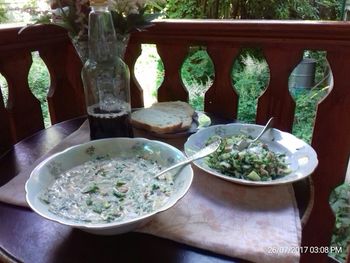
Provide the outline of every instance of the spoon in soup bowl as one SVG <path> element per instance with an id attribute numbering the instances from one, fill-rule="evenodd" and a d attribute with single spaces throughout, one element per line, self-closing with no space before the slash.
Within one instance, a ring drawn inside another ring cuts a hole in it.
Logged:
<path id="1" fill-rule="evenodd" d="M 165 173 L 166 173 L 176 168 L 183 166 L 192 162 L 198 159 L 204 158 L 205 157 L 213 153 L 219 148 L 221 141 L 219 138 L 218 140 L 217 140 L 205 147 L 200 150 L 196 153 L 184 160 L 170 167 L 163 170 L 155 175 L 154 178 L 157 178 Z"/>

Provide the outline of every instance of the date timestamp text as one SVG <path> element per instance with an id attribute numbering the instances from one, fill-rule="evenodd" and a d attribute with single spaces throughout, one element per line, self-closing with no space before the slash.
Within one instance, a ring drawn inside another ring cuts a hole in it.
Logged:
<path id="1" fill-rule="evenodd" d="M 267 249 L 267 253 L 270 254 L 294 254 L 301 253 L 299 254 L 308 253 L 316 253 L 321 254 L 336 253 L 334 254 L 342 253 L 342 247 L 336 247 L 330 246 L 332 247 L 323 246 L 317 247 L 319 246 L 301 246 L 299 247 L 270 247 Z"/>

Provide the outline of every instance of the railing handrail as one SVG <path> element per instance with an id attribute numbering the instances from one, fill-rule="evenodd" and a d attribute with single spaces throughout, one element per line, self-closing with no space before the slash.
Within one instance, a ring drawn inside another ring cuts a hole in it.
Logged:
<path id="1" fill-rule="evenodd" d="M 60 27 L 52 25 L 37 25 L 28 27 L 20 32 L 26 25 L 16 24 L 12 24 L 8 25 L 4 25 L 0 30 L 0 52 L 8 51 L 9 50 L 13 51 L 24 48 L 29 50 L 34 51 L 41 47 L 52 44 L 57 44 L 57 42 L 68 42 L 69 40 L 66 30 Z"/>
<path id="2" fill-rule="evenodd" d="M 256 38 L 269 40 L 269 42 L 294 41 L 301 39 L 311 41 L 317 40 L 322 42 L 331 40 L 340 42 L 344 41 L 344 45 L 349 45 L 350 37 L 350 21 L 320 21 L 280 20 L 215 20 L 187 19 L 167 19 L 165 20 L 156 20 L 153 22 L 154 26 L 148 27 L 145 31 L 134 34 L 136 38 L 141 39 L 145 38 L 150 39 L 157 37 L 157 39 L 177 39 L 180 35 L 182 39 L 194 40 L 198 41 L 198 37 L 211 37 L 206 41 L 215 41 L 219 37 L 223 39 L 227 38 L 232 41 L 233 38 L 249 40 Z M 66 31 L 62 28 L 57 26 L 37 25 L 29 27 L 20 34 L 17 33 L 23 28 L 24 24 L 3 24 L 0 28 L 0 51 L 12 44 L 20 44 L 28 46 L 32 46 L 34 42 L 40 43 L 44 40 L 47 44 L 59 40 L 69 40 Z"/>
<path id="3" fill-rule="evenodd" d="M 350 21 L 316 21 L 282 20 L 193 20 L 182 20 L 170 19 L 168 20 L 156 20 L 153 27 L 148 28 L 146 31 L 136 34 L 137 38 L 151 39 L 155 37 L 158 39 L 184 39 L 198 41 L 201 37 L 206 38 L 206 41 L 213 42 L 218 39 L 231 41 L 235 39 L 246 41 L 251 41 L 255 39 L 263 40 L 265 42 L 273 42 L 280 43 L 286 41 L 292 41 L 296 42 L 300 39 L 307 41 L 319 41 L 328 43 L 329 40 L 336 41 L 348 45 L 350 40 Z"/>

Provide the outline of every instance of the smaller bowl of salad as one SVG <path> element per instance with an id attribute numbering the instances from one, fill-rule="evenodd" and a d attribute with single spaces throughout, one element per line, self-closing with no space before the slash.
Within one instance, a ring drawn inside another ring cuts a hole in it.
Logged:
<path id="1" fill-rule="evenodd" d="M 195 165 L 206 172 L 225 180 L 241 184 L 257 186 L 272 185 L 276 185 L 290 183 L 303 179 L 310 175 L 318 165 L 317 154 L 311 146 L 291 134 L 273 128 L 269 130 L 257 141 L 245 149 L 239 150 L 238 144 L 243 140 L 247 141 L 256 137 L 262 130 L 264 126 L 252 124 L 232 123 L 223 125 L 215 125 L 201 130 L 189 137 L 184 146 L 186 155 L 190 156 L 215 140 L 221 139 L 221 144 L 216 152 L 205 158 L 194 161 Z"/>
<path id="2" fill-rule="evenodd" d="M 148 222 L 153 216 L 170 208 L 174 205 L 187 193 L 193 178 L 193 172 L 190 164 L 177 172 L 167 173 L 162 176 L 154 177 L 158 172 L 186 158 L 182 152 L 171 145 L 158 141 L 141 138 L 111 138 L 92 141 L 69 148 L 48 158 L 38 165 L 33 171 L 25 186 L 27 202 L 33 211 L 46 218 L 88 232 L 101 235 L 113 235 L 128 232 Z"/>

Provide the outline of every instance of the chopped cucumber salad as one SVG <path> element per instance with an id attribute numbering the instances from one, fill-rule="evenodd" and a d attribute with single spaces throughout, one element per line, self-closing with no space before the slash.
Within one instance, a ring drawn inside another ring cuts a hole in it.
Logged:
<path id="1" fill-rule="evenodd" d="M 205 161 L 209 167 L 214 169 L 227 176 L 252 181 L 269 181 L 280 178 L 290 173 L 292 171 L 288 167 L 285 154 L 277 153 L 269 150 L 268 146 L 260 141 L 251 144 L 248 148 L 241 151 L 236 150 L 238 143 L 242 140 L 251 140 L 252 138 L 246 135 L 241 134 L 222 138 L 221 136 L 215 135 L 209 138 L 205 145 L 207 145 L 220 138 L 221 139 L 221 143 L 217 151 L 207 157 Z"/>

